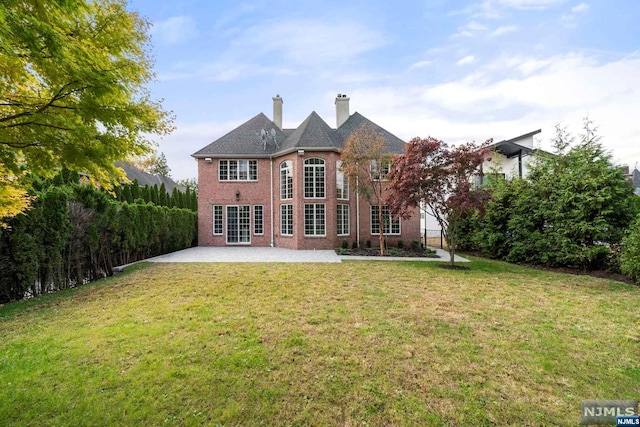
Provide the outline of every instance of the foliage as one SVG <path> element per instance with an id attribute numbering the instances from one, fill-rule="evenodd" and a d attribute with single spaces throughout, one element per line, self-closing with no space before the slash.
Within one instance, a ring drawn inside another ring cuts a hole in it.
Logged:
<path id="1" fill-rule="evenodd" d="M 575 146 L 570 146 L 574 138 L 564 129 L 557 126 L 554 155 L 539 152 L 526 178 L 492 183 L 492 200 L 487 206 L 484 217 L 476 220 L 476 224 L 470 227 L 472 246 L 489 256 L 514 262 L 524 262 L 554 267 L 565 266 L 592 270 L 616 268 L 616 247 L 620 244 L 625 232 L 637 212 L 636 206 L 632 201 L 632 189 L 621 169 L 612 164 L 610 154 L 605 151 L 590 121 L 585 121 L 584 132 Z"/>
<path id="2" fill-rule="evenodd" d="M 454 257 L 458 236 L 458 224 L 476 209 L 481 209 L 489 198 L 487 190 L 473 188 L 471 180 L 488 154 L 489 140 L 482 144 L 468 143 L 450 149 L 444 141 L 429 137 L 425 139 L 415 138 L 407 144 L 405 155 L 395 157 L 390 174 L 390 190 L 387 201 L 391 211 L 397 215 L 407 216 L 410 208 L 426 206 L 439 223 L 444 233 L 450 255 L 450 264 L 454 265 Z"/>
<path id="3" fill-rule="evenodd" d="M 116 201 L 107 193 L 91 186 L 77 183 L 77 174 L 62 174 L 53 180 L 35 180 L 31 193 L 34 198 L 32 209 L 7 220 L 9 227 L 0 231 L 0 303 L 21 299 L 27 295 L 34 296 L 76 286 L 112 274 L 112 267 L 192 246 L 196 238 L 197 214 L 190 210 L 173 207 L 158 206 L 142 201 L 134 203 Z"/>
<path id="4" fill-rule="evenodd" d="M 14 176 L 18 178 L 7 185 L 16 189 L 25 188 L 21 173 L 24 167 L 32 174 L 49 176 L 64 166 L 86 173 L 104 187 L 109 187 L 122 173 L 113 163 L 118 160 L 148 152 L 152 144 L 147 135 L 154 133 L 164 134 L 171 130 L 171 119 L 158 103 L 151 100 L 145 86 L 153 77 L 148 34 L 149 23 L 137 14 L 126 10 L 126 0 L 60 0 L 43 2 L 39 0 L 4 0 L 0 6 L 0 177 Z M 23 198 L 3 197 L 0 205 L 13 207 L 4 211 L 12 215 L 24 209 Z"/>
<path id="5" fill-rule="evenodd" d="M 176 181 L 177 184 L 188 189 L 192 192 L 196 193 L 197 195 L 198 189 L 198 183 L 196 178 L 186 178 L 184 179 L 180 179 Z"/>
<path id="6" fill-rule="evenodd" d="M 188 210 L 197 211 L 197 194 L 187 187 L 184 192 L 180 191 L 176 188 L 173 189 L 171 194 L 167 194 L 164 183 L 159 187 L 157 185 L 140 187 L 136 179 L 130 184 L 125 184 L 114 188 L 114 192 L 116 199 L 122 202 L 135 203 L 151 203 L 158 206 L 175 207 Z"/>
<path id="7" fill-rule="evenodd" d="M 0 229 L 6 226 L 5 218 L 12 217 L 25 210 L 30 206 L 31 198 L 28 193 L 28 190 L 24 186 L 25 184 L 23 180 L 19 180 L 15 175 L 7 171 L 7 175 L 3 175 L 3 168 L 0 163 Z"/>
<path id="8" fill-rule="evenodd" d="M 379 244 L 381 255 L 384 255 L 385 246 L 384 241 L 384 225 L 391 218 L 385 218 L 384 211 L 385 201 L 386 175 L 385 171 L 391 163 L 392 157 L 383 136 L 373 129 L 368 127 L 362 127 L 354 132 L 345 143 L 345 147 L 341 155 L 343 173 L 349 180 L 351 188 L 354 188 L 356 193 L 362 196 L 372 205 L 377 205 L 380 225 Z"/>
<path id="9" fill-rule="evenodd" d="M 623 241 L 623 245 L 620 257 L 621 259 L 620 267 L 622 272 L 632 278 L 636 283 L 640 283 L 640 215 L 638 215 L 635 221 L 628 230 L 628 232 Z"/>
<path id="10" fill-rule="evenodd" d="M 145 157 L 137 157 L 129 162 L 138 169 L 144 172 L 151 174 L 169 177 L 171 176 L 171 171 L 169 167 L 165 156 L 162 151 L 159 156 L 156 152 Z"/>

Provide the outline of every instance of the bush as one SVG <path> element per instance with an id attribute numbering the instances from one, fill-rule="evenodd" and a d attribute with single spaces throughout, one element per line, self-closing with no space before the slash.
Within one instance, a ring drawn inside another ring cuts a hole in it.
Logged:
<path id="1" fill-rule="evenodd" d="M 370 249 L 372 246 L 370 239 L 369 241 L 368 239 L 365 243 L 365 247 L 368 249 Z"/>
<path id="2" fill-rule="evenodd" d="M 347 240 L 343 240 L 341 246 L 342 249 L 347 249 L 348 247 L 348 242 Z"/>
<path id="3" fill-rule="evenodd" d="M 352 243 L 352 249 L 357 249 L 358 247 L 358 243 L 355 239 Z"/>
<path id="4" fill-rule="evenodd" d="M 627 236 L 624 239 L 622 249 L 620 256 L 620 268 L 622 272 L 632 278 L 636 283 L 640 283 L 640 215 L 638 215 L 633 225 L 629 229 Z"/>
<path id="5" fill-rule="evenodd" d="M 417 239 L 413 239 L 411 242 L 411 248 L 415 250 L 419 249 L 420 247 L 420 241 Z"/>
<path id="6" fill-rule="evenodd" d="M 404 247 L 403 241 L 402 240 L 398 240 L 397 243 L 397 248 L 399 249 L 403 249 Z"/>

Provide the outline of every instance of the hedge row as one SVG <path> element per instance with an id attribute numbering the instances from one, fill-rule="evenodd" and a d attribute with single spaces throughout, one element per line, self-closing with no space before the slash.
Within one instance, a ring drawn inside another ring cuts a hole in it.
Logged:
<path id="1" fill-rule="evenodd" d="M 190 247 L 196 243 L 197 214 L 191 210 L 158 206 L 152 204 L 118 202 L 111 196 L 88 185 L 66 184 L 61 186 L 39 184 L 33 191 L 35 197 L 32 209 L 8 221 L 10 227 L 0 231 L 0 303 L 11 301 L 76 286 L 112 274 L 112 267 Z"/>

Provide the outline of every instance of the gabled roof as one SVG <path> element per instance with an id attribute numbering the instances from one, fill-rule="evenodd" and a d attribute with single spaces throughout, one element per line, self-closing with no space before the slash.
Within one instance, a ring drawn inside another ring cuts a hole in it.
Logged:
<path id="1" fill-rule="evenodd" d="M 404 153 L 406 143 L 399 138 L 389 132 L 368 119 L 357 112 L 354 112 L 340 127 L 337 131 L 344 143 L 354 132 L 364 127 L 368 127 L 379 133 L 384 138 L 391 153 L 402 154 Z"/>
<path id="2" fill-rule="evenodd" d="M 159 188 L 164 182 L 166 191 L 170 194 L 175 187 L 180 191 L 185 192 L 186 188 L 179 185 L 169 177 L 159 175 L 151 174 L 144 172 L 127 162 L 115 162 L 116 166 L 123 169 L 127 177 L 131 181 L 136 180 L 139 186 L 151 186 L 157 185 Z"/>
<path id="3" fill-rule="evenodd" d="M 278 151 L 282 153 L 297 149 L 341 149 L 344 144 L 334 129 L 330 128 L 328 124 L 314 111 L 302 122 L 302 124 L 290 134 L 285 140 Z"/>
<path id="4" fill-rule="evenodd" d="M 272 121 L 265 114 L 261 113 L 210 144 L 193 154 L 192 156 L 198 158 L 210 156 L 230 155 L 239 156 L 264 156 L 272 154 L 277 150 L 277 144 L 281 144 L 285 138 L 285 133 Z M 275 143 L 271 135 L 272 129 L 275 133 Z M 262 139 L 262 131 L 264 130 L 266 134 Z"/>
<path id="5" fill-rule="evenodd" d="M 261 113 L 215 141 L 193 154 L 194 158 L 217 157 L 269 157 L 273 155 L 281 155 L 299 149 L 341 151 L 346 141 L 354 132 L 362 127 L 368 127 L 381 134 L 387 143 L 391 153 L 403 153 L 405 145 L 404 141 L 357 113 L 352 114 L 339 129 L 333 129 L 314 111 L 303 121 L 297 129 L 290 129 L 280 130 L 276 124 Z M 270 132 L 273 128 L 276 135 L 274 142 Z M 262 130 L 266 131 L 266 138 L 261 138 Z"/>

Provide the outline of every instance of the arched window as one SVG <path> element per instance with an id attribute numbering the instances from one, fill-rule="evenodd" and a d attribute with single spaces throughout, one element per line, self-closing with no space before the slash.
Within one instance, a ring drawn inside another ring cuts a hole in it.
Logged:
<path id="1" fill-rule="evenodd" d="M 325 198 L 325 164 L 324 159 L 316 158 L 305 159 L 304 166 L 304 198 Z"/>
<path id="2" fill-rule="evenodd" d="M 293 199 L 293 162 L 289 160 L 286 161 L 283 161 L 280 165 L 280 196 L 281 200 Z"/>
<path id="3" fill-rule="evenodd" d="M 342 170 L 342 161 L 336 161 L 336 179 L 337 199 L 344 200 L 349 200 L 349 185 L 348 178 L 344 174 Z"/>

